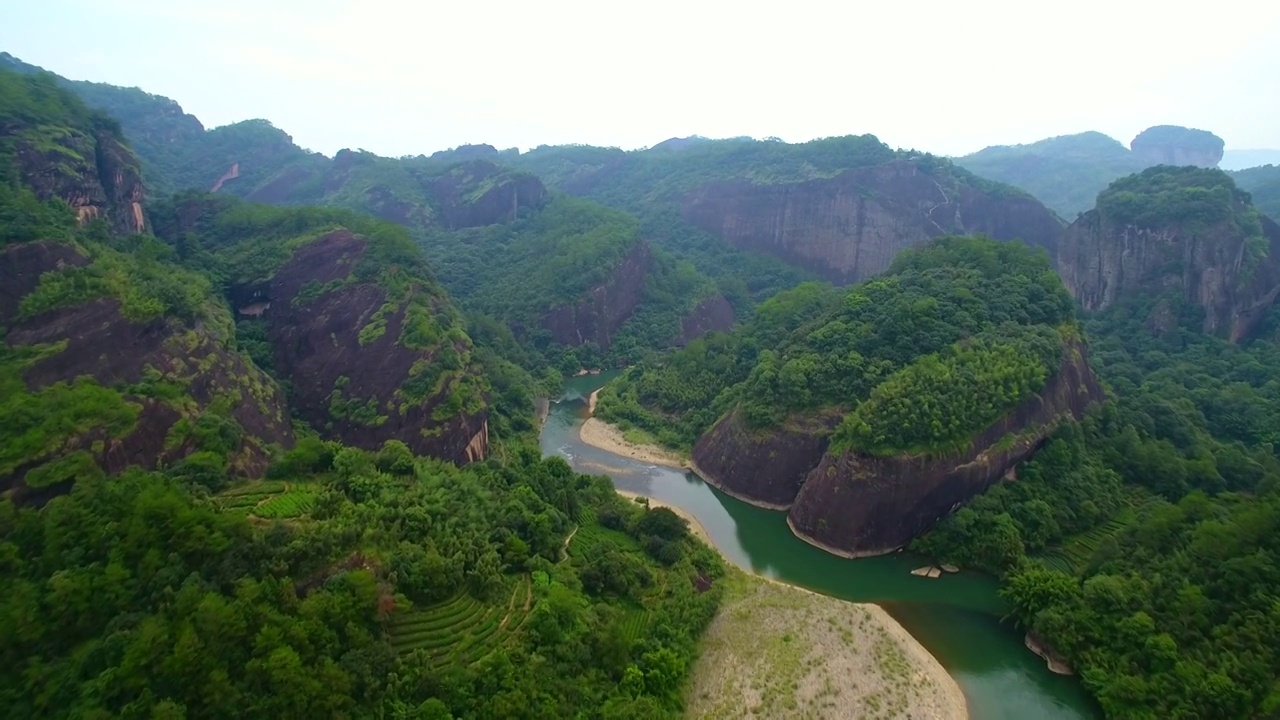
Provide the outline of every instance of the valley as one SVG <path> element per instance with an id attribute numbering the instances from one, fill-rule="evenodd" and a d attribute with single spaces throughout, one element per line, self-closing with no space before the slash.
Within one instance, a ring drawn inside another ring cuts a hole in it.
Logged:
<path id="1" fill-rule="evenodd" d="M 997 595 L 994 579 L 972 571 L 931 580 L 914 577 L 909 571 L 928 562 L 924 557 L 903 553 L 853 561 L 831 555 L 798 539 L 787 526 L 785 513 L 754 506 L 716 490 L 692 473 L 622 456 L 584 443 L 577 435 L 586 414 L 585 397 L 611 377 L 606 375 L 568 380 L 565 395 L 553 407 L 542 433 L 541 444 L 544 454 L 565 457 L 580 472 L 607 473 L 621 492 L 634 493 L 679 507 L 696 519 L 725 559 L 747 572 L 855 603 L 879 604 L 946 668 L 964 692 L 969 716 L 975 720 L 1012 720 L 1029 717 L 1076 719 L 1098 717 L 1098 712 L 1074 678 L 1052 675 L 1042 661 L 1023 647 L 1021 632 L 999 620 L 1008 609 Z"/>
<path id="2" fill-rule="evenodd" d="M 571 144 L 502 149 L 482 143 L 397 158 L 351 148 L 312 153 L 266 119 L 208 128 L 173 100 L 141 90 L 61 78 L 0 53 L 0 661 L 0 714 L 17 717 L 544 718 L 643 720 L 678 717 L 1263 718 L 1280 710 L 1280 235 L 1274 165 L 1218 170 L 1231 148 L 1208 130 L 1154 124 L 1125 146 L 1098 132 L 947 158 L 858 133 L 804 140 L 677 137 L 637 150 Z M 1030 646 L 1075 674 L 1052 673 Z"/>

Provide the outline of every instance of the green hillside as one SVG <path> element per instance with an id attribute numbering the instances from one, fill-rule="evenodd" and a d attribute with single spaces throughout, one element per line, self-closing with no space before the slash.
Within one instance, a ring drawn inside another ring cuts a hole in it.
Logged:
<path id="1" fill-rule="evenodd" d="M 1142 169 L 1143 164 L 1135 158 L 1127 147 L 1102 133 L 1088 132 L 1079 134 L 1055 137 L 1024 145 L 993 146 L 955 160 L 957 164 L 982 177 L 1016 186 L 1030 193 L 1068 220 L 1091 208 L 1098 193 L 1114 180 Z"/>

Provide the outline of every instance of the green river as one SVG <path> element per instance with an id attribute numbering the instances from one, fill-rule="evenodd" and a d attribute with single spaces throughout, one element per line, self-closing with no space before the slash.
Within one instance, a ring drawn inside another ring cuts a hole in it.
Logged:
<path id="1" fill-rule="evenodd" d="M 577 471 L 611 475 L 616 486 L 673 504 L 691 513 L 703 524 L 718 548 L 733 562 L 750 571 L 847 600 L 879 603 L 934 655 L 959 683 L 967 698 L 970 716 L 975 720 L 1069 720 L 1100 717 L 1100 713 L 1075 678 L 1050 674 L 1043 661 L 1024 647 L 1021 633 L 999 619 L 1004 612 L 993 577 L 965 572 L 932 580 L 909 575 L 911 569 L 929 563 L 904 552 L 877 558 L 852 560 L 836 557 L 804 543 L 789 532 L 784 513 L 755 507 L 719 492 L 692 474 L 641 462 L 581 443 L 577 431 L 586 415 L 585 397 L 617 373 L 570 378 L 565 394 L 552 405 L 541 435 L 543 454 L 564 456 Z"/>

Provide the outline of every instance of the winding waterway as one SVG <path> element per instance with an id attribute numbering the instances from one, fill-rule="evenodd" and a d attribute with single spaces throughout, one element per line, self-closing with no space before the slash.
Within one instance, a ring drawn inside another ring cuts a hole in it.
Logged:
<path id="1" fill-rule="evenodd" d="M 717 547 L 734 563 L 756 573 L 844 599 L 881 604 L 946 667 L 964 691 L 972 720 L 1071 720 L 1097 718 L 1101 715 L 1075 679 L 1050 674 L 1043 661 L 1024 648 L 1021 634 L 999 619 L 1005 609 L 996 594 L 996 580 L 983 575 L 964 572 L 932 580 L 911 576 L 908 571 L 928 562 L 905 553 L 854 561 L 837 557 L 807 545 L 789 532 L 784 513 L 757 508 L 719 492 L 690 473 L 644 463 L 581 443 L 577 431 L 586 415 L 585 397 L 617 373 L 572 378 L 563 397 L 553 403 L 541 434 L 543 454 L 563 456 L 577 471 L 611 475 L 616 486 L 673 504 L 691 513 L 703 524 Z"/>

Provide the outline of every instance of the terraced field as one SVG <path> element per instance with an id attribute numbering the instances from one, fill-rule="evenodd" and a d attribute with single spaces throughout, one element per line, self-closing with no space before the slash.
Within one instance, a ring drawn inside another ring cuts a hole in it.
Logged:
<path id="1" fill-rule="evenodd" d="M 1097 551 L 1108 538 L 1116 537 L 1134 522 L 1141 518 L 1161 501 L 1158 497 L 1142 494 L 1135 494 L 1131 499 L 1132 504 L 1107 522 L 1089 531 L 1070 537 L 1059 547 L 1038 557 L 1050 568 L 1070 573 L 1079 573 L 1088 565 Z"/>
<path id="2" fill-rule="evenodd" d="M 628 611 L 626 622 L 623 627 L 623 638 L 629 643 L 635 643 L 644 637 L 649 621 L 649 614 L 648 610 L 635 609 Z"/>
<path id="3" fill-rule="evenodd" d="M 397 614 L 388 628 L 392 645 L 400 654 L 420 650 L 426 654 L 431 664 L 440 667 L 453 663 L 470 664 L 478 661 L 513 638 L 526 619 L 532 604 L 532 588 L 529 576 L 522 576 L 515 584 L 506 604 L 490 604 L 479 601 L 464 593 L 436 605 Z"/>
<path id="4" fill-rule="evenodd" d="M 249 514 L 255 507 L 277 495 L 283 494 L 288 488 L 288 483 L 281 481 L 261 481 L 233 487 L 217 496 L 215 502 L 222 511 L 245 515 Z"/>
<path id="5" fill-rule="evenodd" d="M 300 517 L 310 512 L 318 496 L 313 486 L 301 485 L 284 481 L 262 481 L 234 487 L 216 497 L 215 501 L 220 510 L 242 515 L 250 515 L 266 519 L 283 519 Z"/>
<path id="6" fill-rule="evenodd" d="M 606 528 L 594 521 L 581 524 L 572 539 L 567 551 L 570 556 L 584 552 L 585 548 L 598 543 L 609 542 L 630 551 L 640 549 L 639 543 L 635 539 L 623 532 Z"/>
<path id="7" fill-rule="evenodd" d="M 251 514 L 265 519 L 278 519 L 299 517 L 310 512 L 317 498 L 317 494 L 309 490 L 290 489 L 281 494 L 273 496 L 251 510 Z"/>

